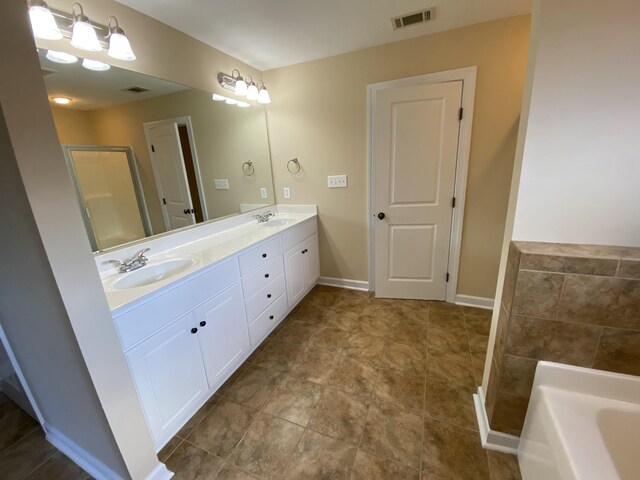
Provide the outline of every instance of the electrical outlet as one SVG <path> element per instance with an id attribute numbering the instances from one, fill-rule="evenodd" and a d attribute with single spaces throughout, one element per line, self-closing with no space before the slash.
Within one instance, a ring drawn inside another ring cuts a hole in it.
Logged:
<path id="1" fill-rule="evenodd" d="M 347 175 L 335 175 L 333 176 L 329 176 L 327 177 L 328 181 L 328 187 L 331 188 L 346 188 L 347 186 Z"/>
<path id="2" fill-rule="evenodd" d="M 291 197 L 291 192 L 289 187 L 284 187 L 284 198 L 286 199 L 290 199 Z"/>
<path id="3" fill-rule="evenodd" d="M 268 198 L 267 189 L 265 187 L 261 187 L 260 190 L 260 194 L 262 199 L 266 199 Z"/>
<path id="4" fill-rule="evenodd" d="M 229 183 L 228 179 L 214 179 L 214 188 L 217 190 L 228 190 L 229 188 Z"/>

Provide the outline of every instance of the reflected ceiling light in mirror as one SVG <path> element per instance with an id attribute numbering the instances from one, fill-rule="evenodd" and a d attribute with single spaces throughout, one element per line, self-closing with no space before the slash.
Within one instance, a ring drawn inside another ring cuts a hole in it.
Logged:
<path id="1" fill-rule="evenodd" d="M 229 98 L 226 98 L 225 103 L 231 105 L 235 105 L 239 103 L 237 100 Z"/>
<path id="2" fill-rule="evenodd" d="M 52 99 L 56 104 L 65 105 L 69 104 L 71 101 L 71 99 L 66 97 L 52 97 Z"/>
<path id="3" fill-rule="evenodd" d="M 72 8 L 73 20 L 72 30 L 71 45 L 79 49 L 89 51 L 101 51 L 102 49 L 95 30 L 91 24 L 89 18 L 84 14 L 82 6 L 78 3 L 74 3 Z"/>
<path id="4" fill-rule="evenodd" d="M 247 96 L 247 84 L 244 80 L 240 73 L 236 68 L 232 72 L 232 76 L 235 80 L 235 84 L 234 91 L 236 95 L 241 96 Z M 238 72 L 238 76 L 234 76 L 234 72 Z"/>
<path id="5" fill-rule="evenodd" d="M 63 52 L 52 50 L 48 50 L 46 56 L 47 59 L 53 62 L 64 64 L 71 64 L 76 62 L 79 60 L 76 56 Z"/>
<path id="6" fill-rule="evenodd" d="M 220 72 L 217 77 L 220 85 L 224 88 L 233 92 L 239 96 L 245 96 L 249 100 L 256 100 L 262 104 L 267 104 L 271 103 L 270 96 L 264 84 L 260 80 L 261 86 L 259 89 L 251 75 L 246 75 L 247 81 L 244 80 L 238 70 L 234 69 L 231 75 Z"/>
<path id="7" fill-rule="evenodd" d="M 108 55 L 113 58 L 126 61 L 132 61 L 136 59 L 136 57 L 132 50 L 130 43 L 124 33 L 123 29 L 119 27 L 117 17 L 111 16 L 108 20 L 109 33 L 107 37 L 109 41 Z"/>
<path id="8" fill-rule="evenodd" d="M 264 85 L 261 81 L 262 85 L 259 90 L 258 96 L 257 99 L 258 103 L 263 104 L 267 104 L 271 103 L 271 101 L 270 96 L 268 91 Z"/>
<path id="9" fill-rule="evenodd" d="M 111 69 L 110 65 L 99 61 L 88 59 L 84 59 L 82 63 L 83 67 L 89 70 L 98 71 L 105 71 Z"/>
<path id="10" fill-rule="evenodd" d="M 252 100 L 257 100 L 259 95 L 259 92 L 256 84 L 251 77 L 251 81 L 249 84 L 247 88 L 247 96 L 246 94 L 247 99 Z"/>
<path id="11" fill-rule="evenodd" d="M 250 107 L 250 104 L 245 102 L 239 102 L 238 101 L 237 106 L 241 108 L 245 108 Z"/>
<path id="12" fill-rule="evenodd" d="M 224 101 L 228 98 L 221 95 L 215 93 L 212 95 L 212 99 L 215 101 Z"/>
<path id="13" fill-rule="evenodd" d="M 48 40 L 58 40 L 63 38 L 63 35 L 56 23 L 56 22 L 52 13 L 45 2 L 41 0 L 29 0 L 29 17 L 33 33 L 36 38 Z"/>

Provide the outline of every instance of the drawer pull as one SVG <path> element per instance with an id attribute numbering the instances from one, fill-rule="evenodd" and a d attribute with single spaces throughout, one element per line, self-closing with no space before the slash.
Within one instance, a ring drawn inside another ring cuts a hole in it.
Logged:
<path id="1" fill-rule="evenodd" d="M 271 320 L 275 319 L 274 318 L 274 315 L 270 315 L 269 318 Z"/>
<path id="2" fill-rule="evenodd" d="M 265 278 L 269 278 L 270 275 L 268 273 L 264 275 Z"/>
<path id="3" fill-rule="evenodd" d="M 267 298 L 271 298 L 272 296 L 272 294 L 267 294 Z"/>
<path id="4" fill-rule="evenodd" d="M 192 335 L 193 334 L 197 333 L 198 329 L 195 327 L 194 326 L 191 330 Z"/>
<path id="5" fill-rule="evenodd" d="M 202 327 L 205 327 L 206 325 L 206 321 L 202 321 L 198 324 Z"/>
<path id="6" fill-rule="evenodd" d="M 268 257 L 267 256 L 267 253 L 263 253 L 262 256 L 264 258 Z"/>

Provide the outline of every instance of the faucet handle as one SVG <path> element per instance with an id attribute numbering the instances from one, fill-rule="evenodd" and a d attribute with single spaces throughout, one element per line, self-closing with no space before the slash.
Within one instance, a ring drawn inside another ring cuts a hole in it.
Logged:
<path id="1" fill-rule="evenodd" d="M 114 259 L 110 259 L 102 262 L 104 264 L 114 263 L 120 267 L 125 266 L 125 262 L 120 260 Z"/>
<path id="2" fill-rule="evenodd" d="M 140 251 L 136 253 L 133 257 L 134 258 L 146 258 L 144 255 L 144 254 L 152 249 L 148 248 L 145 248 Z"/>

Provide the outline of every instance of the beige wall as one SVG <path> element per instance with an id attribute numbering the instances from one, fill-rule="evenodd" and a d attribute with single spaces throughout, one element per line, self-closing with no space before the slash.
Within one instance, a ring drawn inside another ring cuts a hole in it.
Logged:
<path id="1" fill-rule="evenodd" d="M 91 121 L 91 116 L 89 111 L 75 110 L 62 107 L 53 107 L 51 108 L 59 140 L 61 144 L 96 145 L 96 139 Z"/>
<path id="2" fill-rule="evenodd" d="M 318 203 L 320 216 L 321 271 L 323 276 L 362 280 L 368 278 L 367 223 L 367 85 L 383 81 L 477 65 L 478 73 L 458 288 L 458 294 L 494 297 L 507 206 L 527 58 L 530 16 L 519 16 L 458 29 L 265 72 L 264 79 L 270 90 L 273 101 L 268 110 L 269 128 L 277 201 L 281 203 Z M 325 176 L 334 174 L 348 174 L 350 188 L 328 190 Z M 286 161 L 298 156 L 303 168 L 303 174 L 294 178 L 286 171 Z M 292 188 L 292 200 L 284 200 L 282 190 L 286 185 Z"/>

